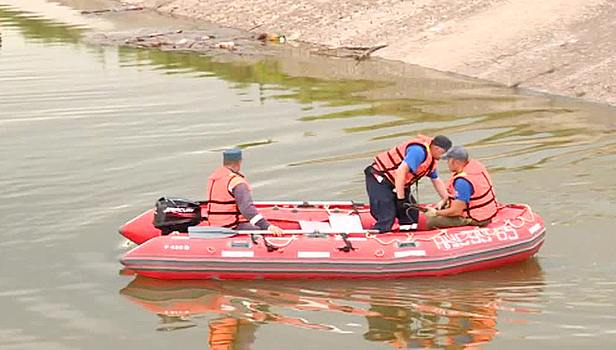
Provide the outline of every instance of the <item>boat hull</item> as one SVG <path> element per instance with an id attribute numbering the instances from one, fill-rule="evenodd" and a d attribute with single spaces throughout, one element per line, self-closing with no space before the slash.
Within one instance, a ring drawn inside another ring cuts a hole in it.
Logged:
<path id="1" fill-rule="evenodd" d="M 315 234 L 292 234 L 279 237 L 257 234 L 238 234 L 213 238 L 192 237 L 187 234 L 174 234 L 154 237 L 130 251 L 121 259 L 121 263 L 139 275 L 162 279 L 242 279 L 349 278 L 394 278 L 424 276 L 439 276 L 495 267 L 527 259 L 537 253 L 545 239 L 544 221 L 527 206 L 505 206 L 491 224 L 485 227 L 460 227 L 430 231 L 396 232 L 377 234 L 370 232 L 348 233 L 348 240 L 345 233 Z"/>

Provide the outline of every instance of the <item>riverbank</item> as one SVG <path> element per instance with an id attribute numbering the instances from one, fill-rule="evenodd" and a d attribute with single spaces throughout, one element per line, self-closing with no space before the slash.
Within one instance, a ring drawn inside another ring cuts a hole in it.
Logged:
<path id="1" fill-rule="evenodd" d="M 217 1 L 182 0 L 129 0 L 130 3 L 174 15 L 212 22 L 257 33 L 265 32 L 284 34 L 288 40 L 309 42 L 332 47 L 389 45 L 371 55 L 384 58 L 493 81 L 513 87 L 527 88 L 557 94 L 616 104 L 616 83 L 613 78 L 616 65 L 616 31 L 616 3 L 608 0 L 547 0 L 539 2 L 528 0 L 477 0 L 462 2 L 451 0 L 425 0 L 405 1 L 387 0 L 369 1 L 351 0 L 340 3 L 315 0 L 239 0 Z"/>

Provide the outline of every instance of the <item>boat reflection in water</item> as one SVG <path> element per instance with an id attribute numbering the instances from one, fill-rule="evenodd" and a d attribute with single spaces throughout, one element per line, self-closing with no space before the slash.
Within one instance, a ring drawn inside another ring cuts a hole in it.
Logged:
<path id="1" fill-rule="evenodd" d="M 386 343 L 398 348 L 433 347 L 467 347 L 491 342 L 498 333 L 506 331 L 506 324 L 521 324 L 529 322 L 531 315 L 541 311 L 521 307 L 541 297 L 544 283 L 542 270 L 535 258 L 524 262 L 492 270 L 473 272 L 442 278 L 426 278 L 372 281 L 303 280 L 281 281 L 254 280 L 250 281 L 168 281 L 137 277 L 120 291 L 127 299 L 160 316 L 162 325 L 156 330 L 167 331 L 196 327 L 207 321 L 209 347 L 213 349 L 247 349 L 255 341 L 260 325 L 275 324 L 301 328 L 307 331 L 327 331 L 332 337 L 342 334 L 356 335 L 368 341 Z M 314 313 L 327 313 L 326 317 L 318 316 Z"/>

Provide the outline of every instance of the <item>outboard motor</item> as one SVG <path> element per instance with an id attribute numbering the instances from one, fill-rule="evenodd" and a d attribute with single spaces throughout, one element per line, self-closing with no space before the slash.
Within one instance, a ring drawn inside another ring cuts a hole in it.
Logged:
<path id="1" fill-rule="evenodd" d="M 200 203 L 180 198 L 161 197 L 156 203 L 153 224 L 156 228 L 160 229 L 163 235 L 167 235 L 173 231 L 188 232 L 188 227 L 197 225 L 202 220 Z"/>

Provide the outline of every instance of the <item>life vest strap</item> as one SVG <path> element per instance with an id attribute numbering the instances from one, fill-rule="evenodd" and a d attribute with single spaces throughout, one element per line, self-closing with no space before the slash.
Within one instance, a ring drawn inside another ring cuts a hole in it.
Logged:
<path id="1" fill-rule="evenodd" d="M 496 202 L 495 198 L 493 199 L 488 201 L 468 208 L 470 210 L 480 208 L 488 205 L 494 202 Z"/>
<path id="2" fill-rule="evenodd" d="M 242 214 L 238 211 L 226 211 L 228 212 L 220 211 L 211 211 L 207 213 L 209 214 L 208 215 L 235 215 Z"/>
<path id="3" fill-rule="evenodd" d="M 232 200 L 228 201 L 210 200 L 205 202 L 215 204 L 229 205 L 232 205 L 236 203 L 236 202 Z"/>
<path id="4" fill-rule="evenodd" d="M 493 189 L 491 185 L 490 188 L 484 192 L 484 193 L 480 195 L 475 197 L 471 197 L 470 200 L 479 200 L 485 197 L 491 193 Z"/>
<path id="5" fill-rule="evenodd" d="M 379 165 L 377 166 L 381 168 L 384 170 L 379 170 L 376 168 L 374 169 L 378 171 L 387 172 L 393 170 L 394 170 L 398 167 L 394 166 L 390 167 L 385 166 L 381 160 L 377 158 L 375 158 L 375 163 L 374 161 L 373 165 Z"/>

